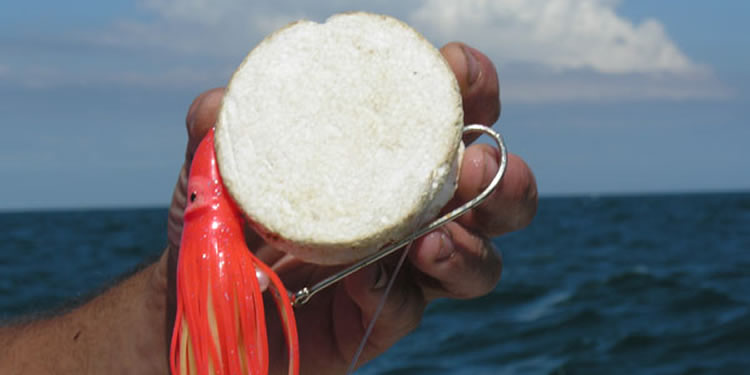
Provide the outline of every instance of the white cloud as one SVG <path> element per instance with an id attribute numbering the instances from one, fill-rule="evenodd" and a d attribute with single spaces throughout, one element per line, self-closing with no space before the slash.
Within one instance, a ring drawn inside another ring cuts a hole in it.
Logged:
<path id="1" fill-rule="evenodd" d="M 638 25 L 616 13 L 617 0 L 465 0 L 460 2 L 448 0 L 426 0 L 408 16 L 410 23 L 436 42 L 462 39 L 485 53 L 499 66 L 504 101 L 577 101 L 665 99 L 672 100 L 695 99 L 721 99 L 731 95 L 731 91 L 718 81 L 709 67 L 696 63 L 683 53 L 667 33 L 663 25 L 655 19 L 647 19 Z"/>
<path id="2" fill-rule="evenodd" d="M 428 34 L 439 39 L 458 39 L 471 41 L 479 47 L 496 52 L 497 60 L 502 63 L 534 63 L 561 70 L 587 68 L 606 74 L 665 72 L 683 74 L 705 73 L 705 69 L 689 60 L 667 35 L 662 24 L 650 18 L 637 26 L 615 13 L 616 1 L 578 0 L 465 0 L 460 2 L 449 0 L 427 0 L 411 14 L 411 22 L 418 26 Z"/>
<path id="3" fill-rule="evenodd" d="M 504 99 L 528 101 L 662 98 L 672 99 L 725 97 L 729 92 L 714 76 L 709 67 L 694 62 L 679 49 L 660 22 L 651 18 L 636 24 L 616 13 L 617 0 L 418 0 L 396 3 L 385 0 L 321 0 L 317 2 L 225 0 L 139 0 L 139 7 L 148 17 L 120 20 L 101 32 L 78 35 L 90 45 L 127 50 L 139 55 L 160 56 L 162 63 L 150 72 L 138 71 L 91 77 L 126 84 L 178 84 L 181 78 L 210 86 L 225 82 L 233 68 L 251 48 L 270 32 L 296 19 L 304 18 L 321 21 L 336 12 L 360 10 L 389 14 L 408 22 L 437 44 L 460 39 L 487 54 L 499 67 Z"/>

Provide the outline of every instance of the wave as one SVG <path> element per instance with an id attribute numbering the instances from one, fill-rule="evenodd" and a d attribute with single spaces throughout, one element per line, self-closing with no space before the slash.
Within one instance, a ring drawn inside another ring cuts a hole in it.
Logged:
<path id="1" fill-rule="evenodd" d="M 728 309 L 742 305 L 739 301 L 733 299 L 731 295 L 711 288 L 702 288 L 691 292 L 685 296 L 677 296 L 670 300 L 667 306 L 668 310 L 679 313 L 689 312 L 693 313 L 700 312 L 707 310 Z"/>
<path id="2" fill-rule="evenodd" d="M 561 290 L 559 291 L 553 291 L 543 296 L 542 296 L 527 304 L 518 308 L 514 316 L 515 321 L 520 322 L 527 322 L 534 321 L 551 313 L 556 305 L 567 300 L 569 300 L 572 294 L 571 291 Z"/>
<path id="3" fill-rule="evenodd" d="M 640 332 L 634 332 L 626 335 L 615 343 L 610 350 L 610 353 L 617 354 L 621 354 L 627 352 L 648 350 L 649 346 L 655 345 L 660 342 L 660 338 L 651 334 Z"/>

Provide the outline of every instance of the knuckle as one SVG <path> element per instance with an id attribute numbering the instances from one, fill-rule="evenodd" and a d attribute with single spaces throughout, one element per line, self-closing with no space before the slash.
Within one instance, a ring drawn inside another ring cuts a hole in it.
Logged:
<path id="1" fill-rule="evenodd" d="M 455 258 L 463 258 L 462 262 L 456 262 L 453 273 L 458 276 L 451 282 L 444 285 L 448 297 L 459 299 L 470 299 L 483 296 L 491 292 L 497 285 L 500 279 L 502 271 L 502 261 L 499 253 L 490 239 L 481 236 L 473 235 L 471 241 L 466 243 L 467 248 L 462 251 L 464 256 Z"/>
<path id="2" fill-rule="evenodd" d="M 526 190 L 523 201 L 524 203 L 523 214 L 520 219 L 520 226 L 518 229 L 524 228 L 530 225 L 536 215 L 538 208 L 538 192 L 535 184 L 530 184 Z"/>
<path id="3" fill-rule="evenodd" d="M 514 155 L 510 155 L 507 172 L 497 189 L 483 204 L 479 206 L 475 214 L 477 226 L 484 235 L 495 236 L 523 229 L 532 223 L 538 208 L 538 194 L 536 182 L 530 170 L 522 160 Z"/>
<path id="4" fill-rule="evenodd" d="M 204 92 L 200 94 L 195 98 L 193 100 L 188 109 L 185 121 L 188 131 L 190 131 L 191 126 L 196 120 L 198 110 L 205 98 L 210 92 L 210 90 Z"/>
<path id="5" fill-rule="evenodd" d="M 399 332 L 405 334 L 412 331 L 418 327 L 422 318 L 426 304 L 418 291 L 414 288 L 409 289 L 414 289 L 406 293 L 398 293 L 391 296 L 400 295 L 390 301 L 389 315 L 393 316 L 399 323 Z"/>
<path id="6" fill-rule="evenodd" d="M 485 295 L 491 292 L 498 284 L 501 278 L 503 266 L 502 257 L 499 251 L 490 238 L 483 238 L 481 242 L 484 249 L 483 253 L 487 255 L 483 262 L 484 266 L 485 264 L 486 269 L 484 281 L 479 289 L 481 295 Z"/>
<path id="7" fill-rule="evenodd" d="M 213 88 L 198 95 L 193 101 L 189 107 L 185 121 L 188 133 L 192 137 L 195 131 L 199 131 L 198 127 L 206 115 L 206 110 L 209 105 L 214 105 L 221 100 L 225 88 Z"/>
<path id="8" fill-rule="evenodd" d="M 477 241 L 480 248 L 478 253 L 482 255 L 478 258 L 478 263 L 473 271 L 476 276 L 475 282 L 473 288 L 467 290 L 465 294 L 462 298 L 477 298 L 489 294 L 498 285 L 502 272 L 502 262 L 498 252 L 490 239 L 482 237 Z"/>

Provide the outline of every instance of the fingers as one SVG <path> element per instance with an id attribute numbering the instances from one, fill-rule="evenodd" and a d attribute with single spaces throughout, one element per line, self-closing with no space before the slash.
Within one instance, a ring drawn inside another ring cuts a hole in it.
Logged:
<path id="1" fill-rule="evenodd" d="M 426 300 L 430 301 L 440 297 L 460 298 L 464 299 L 477 297 L 489 293 L 499 282 L 502 270 L 502 259 L 489 240 L 476 236 L 457 223 L 451 223 L 419 239 L 410 254 L 412 265 L 420 271 L 424 277 L 418 280 Z"/>
<path id="2" fill-rule="evenodd" d="M 452 223 L 417 241 L 409 254 L 411 265 L 405 267 L 399 272 L 365 347 L 363 355 L 364 360 L 370 359 L 379 354 L 417 327 L 428 302 L 440 297 L 471 298 L 489 293 L 499 282 L 502 269 L 502 259 L 489 242 L 475 236 L 458 224 Z M 394 263 L 389 259 L 370 266 L 344 280 L 343 287 L 339 288 L 332 307 L 339 314 L 333 327 L 342 358 L 352 358 L 354 351 L 378 308 L 390 277 L 391 267 L 381 267 L 382 263 Z"/>
<path id="3" fill-rule="evenodd" d="M 463 97 L 464 119 L 464 124 L 482 124 L 490 126 L 498 120 L 501 109 L 501 104 L 499 96 L 499 81 L 494 65 L 484 54 L 462 43 L 452 42 L 441 48 L 441 52 L 455 74 Z M 467 142 L 477 138 L 473 135 L 468 137 Z"/>
<path id="4" fill-rule="evenodd" d="M 486 236 L 493 236 L 520 229 L 529 224 L 537 210 L 537 193 L 535 179 L 529 168 L 519 157 L 510 154 L 505 175 L 496 189 L 484 202 L 452 223 L 419 239 L 413 251 L 410 255 L 412 263 L 425 277 L 417 280 L 427 301 L 443 297 L 460 298 L 473 298 L 490 292 L 499 281 L 502 270 L 502 259 Z M 450 206 L 454 207 L 475 197 L 488 186 L 498 170 L 499 151 L 487 144 L 477 144 L 466 149 L 456 194 Z"/>
<path id="5" fill-rule="evenodd" d="M 471 230 L 490 237 L 522 229 L 530 223 L 536 213 L 538 202 L 537 187 L 533 173 L 522 159 L 515 155 L 509 153 L 506 172 L 496 189 L 482 204 L 459 218 L 458 222 L 464 225 Z M 450 206 L 457 206 L 475 197 L 488 186 L 498 169 L 499 154 L 498 150 L 486 144 L 477 144 L 466 149 L 462 163 L 459 180 L 459 184 Z"/>
<path id="6" fill-rule="evenodd" d="M 499 281 L 502 270 L 502 259 L 485 237 L 474 234 L 495 235 L 515 230 L 528 224 L 536 211 L 536 185 L 532 173 L 520 158 L 510 154 L 505 176 L 498 187 L 487 201 L 462 217 L 458 223 L 452 223 L 418 240 L 410 254 L 412 265 L 424 275 L 418 281 L 425 301 L 441 297 L 468 298 L 476 297 L 490 292 Z M 464 123 L 493 125 L 499 117 L 501 108 L 498 77 L 494 66 L 487 56 L 472 48 L 460 43 L 449 43 L 440 50 L 455 74 L 463 99 Z M 456 206 L 473 198 L 488 186 L 498 169 L 499 152 L 486 144 L 468 147 L 465 153 L 458 188 L 452 206 Z M 477 136 L 468 136 L 464 141 L 471 142 Z"/>

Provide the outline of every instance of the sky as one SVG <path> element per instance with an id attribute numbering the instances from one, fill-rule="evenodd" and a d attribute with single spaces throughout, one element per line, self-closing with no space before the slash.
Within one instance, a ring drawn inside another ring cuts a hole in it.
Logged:
<path id="1" fill-rule="evenodd" d="M 0 13 L 0 210 L 167 206 L 184 154 L 186 110 L 194 97 L 206 89 L 224 85 L 245 54 L 267 34 L 298 18 L 322 21 L 335 12 L 359 10 L 388 14 L 409 23 L 437 46 L 458 39 L 481 50 L 493 60 L 500 74 L 503 114 L 494 127 L 504 135 L 510 150 L 522 156 L 535 172 L 541 196 L 720 191 L 747 191 L 750 187 L 750 123 L 747 111 L 750 106 L 750 26 L 746 21 L 750 3 L 742 0 L 711 2 L 699 0 L 454 0 L 364 1 L 320 0 L 316 2 L 223 0 L 53 1 L 3 2 Z"/>

